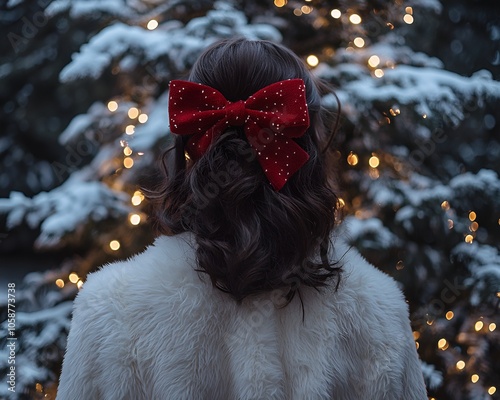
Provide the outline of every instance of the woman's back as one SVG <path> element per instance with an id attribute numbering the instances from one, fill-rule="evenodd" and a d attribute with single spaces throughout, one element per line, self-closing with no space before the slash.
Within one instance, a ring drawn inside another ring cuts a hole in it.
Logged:
<path id="1" fill-rule="evenodd" d="M 370 265 L 352 249 L 335 240 L 335 257 L 343 257 L 343 279 L 337 291 L 332 287 L 301 290 L 301 299 L 297 296 L 285 307 L 280 307 L 281 293 L 277 291 L 246 298 L 240 306 L 199 276 L 196 268 L 192 234 L 184 234 L 171 237 L 160 237 L 152 247 L 130 260 L 109 265 L 89 277 L 75 304 L 74 319 L 57 399 L 81 400 L 86 399 L 173 399 L 273 399 L 294 400 L 317 399 L 355 400 L 362 399 L 427 399 L 409 324 L 407 307 L 400 291 L 393 280 Z"/>

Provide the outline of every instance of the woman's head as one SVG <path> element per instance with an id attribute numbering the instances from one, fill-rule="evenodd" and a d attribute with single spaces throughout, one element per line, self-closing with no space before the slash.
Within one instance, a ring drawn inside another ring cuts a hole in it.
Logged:
<path id="1" fill-rule="evenodd" d="M 153 218 L 161 233 L 173 234 L 189 231 L 195 235 L 197 246 L 196 252 L 199 269 L 209 275 L 213 284 L 239 301 L 250 295 L 277 289 L 285 289 L 290 300 L 301 285 L 316 287 L 324 286 L 331 277 L 337 277 L 339 271 L 330 264 L 326 257 L 329 243 L 329 235 L 334 226 L 337 198 L 331 186 L 331 172 L 320 148 L 325 142 L 325 128 L 320 115 L 320 97 L 318 86 L 301 60 L 289 50 L 272 42 L 238 39 L 219 42 L 205 51 L 193 66 L 189 80 L 209 86 L 221 92 L 228 101 L 245 100 L 259 90 L 273 83 L 288 79 L 301 78 L 304 82 L 311 124 L 304 135 L 294 141 L 308 153 L 309 159 L 287 182 L 279 192 L 270 186 L 253 149 L 249 144 L 242 126 L 229 127 L 214 141 L 202 157 L 192 160 L 185 158 L 186 146 L 191 136 L 175 136 L 173 151 L 166 151 L 163 158 L 163 174 L 158 188 L 151 196 L 154 208 Z"/>

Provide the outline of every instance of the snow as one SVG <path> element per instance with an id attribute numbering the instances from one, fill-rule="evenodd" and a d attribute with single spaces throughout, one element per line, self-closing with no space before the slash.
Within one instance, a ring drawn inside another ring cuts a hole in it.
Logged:
<path id="1" fill-rule="evenodd" d="M 384 226 L 381 220 L 375 217 L 361 220 L 351 216 L 345 218 L 343 224 L 345 225 L 348 238 L 348 242 L 354 244 L 363 241 L 363 247 L 379 249 L 388 249 L 397 246 L 399 243 L 399 239 L 388 229 Z"/>
<path id="2" fill-rule="evenodd" d="M 92 17 L 102 13 L 108 14 L 116 17 L 120 17 L 124 18 L 129 17 L 133 17 L 138 11 L 128 5 L 132 4 L 136 4 L 139 2 L 130 2 L 122 0 L 55 0 L 45 9 L 48 16 L 52 17 L 65 11 L 69 10 L 72 18 Z"/>

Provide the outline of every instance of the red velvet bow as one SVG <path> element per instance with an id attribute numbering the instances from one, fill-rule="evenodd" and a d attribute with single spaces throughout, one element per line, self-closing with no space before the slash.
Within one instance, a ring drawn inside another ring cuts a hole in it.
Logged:
<path id="1" fill-rule="evenodd" d="M 290 79 L 272 84 L 260 90 L 245 101 L 230 102 L 218 91 L 208 86 L 187 81 L 174 80 L 170 82 L 169 113 L 171 132 L 181 135 L 193 135 L 188 142 L 187 150 L 192 159 L 198 159 L 205 153 L 212 142 L 229 126 L 244 126 L 245 133 L 250 144 L 257 153 L 257 157 L 267 177 L 275 190 L 280 190 L 291 176 L 306 163 L 310 156 L 292 138 L 301 137 L 309 126 L 309 117 L 305 94 L 305 85 L 302 79 Z"/>

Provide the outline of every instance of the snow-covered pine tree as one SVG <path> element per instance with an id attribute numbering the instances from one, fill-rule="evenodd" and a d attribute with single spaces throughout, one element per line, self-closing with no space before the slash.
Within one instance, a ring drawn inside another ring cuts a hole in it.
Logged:
<path id="1" fill-rule="evenodd" d="M 19 361 L 25 372 L 18 377 L 18 398 L 53 398 L 70 316 L 69 303 L 88 273 L 104 261 L 127 256 L 144 247 L 152 239 L 140 187 L 154 172 L 154 159 L 169 140 L 166 90 L 170 79 L 184 77 L 197 56 L 210 43 L 224 37 L 242 36 L 284 42 L 304 58 L 316 75 L 332 83 L 341 102 L 342 127 L 334 144 L 338 154 L 343 191 L 340 203 L 348 217 L 350 240 L 367 258 L 399 280 L 409 300 L 415 337 L 430 395 L 438 400 L 495 398 L 500 379 L 498 317 L 500 289 L 500 165 L 500 146 L 498 132 L 500 84 L 492 75 L 498 77 L 500 55 L 490 43 L 498 39 L 500 30 L 492 17 L 497 9 L 486 1 L 481 8 L 464 1 L 442 2 L 437 0 L 384 2 L 359 0 L 323 1 L 179 1 L 69 0 L 39 1 L 36 9 L 21 0 L 10 0 L 7 5 L 11 21 L 8 30 L 23 36 L 23 23 L 43 20 L 33 15 L 43 9 L 45 21 L 33 38 L 19 41 L 23 46 L 10 51 L 12 60 L 3 59 L 1 79 L 6 82 L 15 77 L 1 95 L 12 100 L 1 112 L 9 127 L 0 147 L 3 166 L 12 165 L 12 153 L 26 173 L 0 181 L 9 198 L 0 199 L 0 209 L 10 230 L 5 243 L 15 242 L 26 227 L 38 233 L 35 248 L 46 251 L 78 251 L 79 258 L 71 257 L 58 271 L 29 275 L 20 289 Z M 59 153 L 51 157 L 27 147 L 44 168 L 21 162 L 26 141 L 18 140 L 23 120 L 28 121 L 25 137 L 41 137 L 44 144 L 58 137 Z M 39 42 L 54 52 L 53 65 L 42 64 Z M 58 122 L 44 129 L 34 124 L 43 113 Z M 41 94 L 45 94 L 67 108 L 50 107 Z M 338 112 L 333 96 L 325 96 L 325 105 Z M 40 93 L 44 81 L 51 83 L 53 93 Z M 5 371 L 4 357 L 0 357 L 0 370 Z"/>

